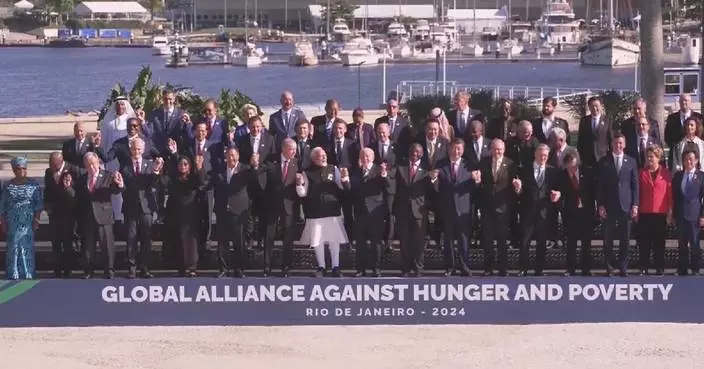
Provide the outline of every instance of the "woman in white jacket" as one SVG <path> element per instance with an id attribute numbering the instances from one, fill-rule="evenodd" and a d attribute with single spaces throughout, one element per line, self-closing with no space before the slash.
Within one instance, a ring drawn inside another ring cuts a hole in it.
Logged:
<path id="1" fill-rule="evenodd" d="M 683 125 L 684 135 L 683 140 L 678 143 L 674 149 L 673 166 L 671 169 L 673 173 L 682 170 L 682 154 L 686 147 L 697 151 L 700 158 L 704 151 L 704 141 L 698 137 L 698 133 L 702 130 L 701 123 L 695 118 L 691 117 L 686 119 Z"/>

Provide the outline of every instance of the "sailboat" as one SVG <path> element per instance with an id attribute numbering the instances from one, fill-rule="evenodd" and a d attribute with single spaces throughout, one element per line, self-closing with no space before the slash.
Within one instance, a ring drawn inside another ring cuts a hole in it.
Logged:
<path id="1" fill-rule="evenodd" d="M 483 56 L 484 52 L 484 48 L 477 42 L 477 29 L 476 18 L 477 4 L 477 0 L 474 0 L 473 15 L 473 23 L 472 40 L 472 44 L 467 45 L 462 52 L 476 56 L 477 57 Z"/>
<path id="2" fill-rule="evenodd" d="M 608 35 L 592 37 L 587 43 L 580 47 L 580 60 L 582 65 L 591 66 L 606 66 L 610 67 L 631 66 L 639 63 L 640 51 L 640 45 L 615 37 L 615 28 L 613 22 L 613 0 L 610 0 L 609 10 L 609 19 L 610 19 Z"/>
<path id="3" fill-rule="evenodd" d="M 245 0 L 245 40 L 244 47 L 241 54 L 232 57 L 231 62 L 233 66 L 253 67 L 262 65 L 263 61 L 263 54 L 261 50 L 256 48 L 255 44 L 249 42 L 248 27 L 248 1 L 250 0 Z"/>

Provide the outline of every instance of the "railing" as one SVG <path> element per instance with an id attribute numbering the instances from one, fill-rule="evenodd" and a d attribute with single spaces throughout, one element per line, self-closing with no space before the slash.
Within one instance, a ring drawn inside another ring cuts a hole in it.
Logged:
<path id="1" fill-rule="evenodd" d="M 406 102 L 416 96 L 441 95 L 452 96 L 459 91 L 485 90 L 492 91 L 495 97 L 502 97 L 511 99 L 520 98 L 528 100 L 529 103 L 536 104 L 540 104 L 545 97 L 553 97 L 561 100 L 575 96 L 596 94 L 605 91 L 597 89 L 568 87 L 513 86 L 499 85 L 469 85 L 459 84 L 455 81 L 408 81 L 401 81 L 397 86 L 397 93 L 402 103 Z M 628 90 L 617 90 L 620 92 L 625 92 Z"/>

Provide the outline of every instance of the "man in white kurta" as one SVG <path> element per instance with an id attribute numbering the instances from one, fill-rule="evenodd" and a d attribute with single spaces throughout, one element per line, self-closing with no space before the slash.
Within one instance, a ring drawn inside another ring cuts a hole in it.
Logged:
<path id="1" fill-rule="evenodd" d="M 99 125 L 100 137 L 100 146 L 104 152 L 108 152 L 112 147 L 114 142 L 119 139 L 127 136 L 127 119 L 136 117 L 135 111 L 126 97 L 120 96 L 114 100 L 114 109 L 109 111 Z M 123 221 L 122 208 L 122 194 L 116 194 L 112 196 L 112 205 L 115 219 Z M 112 162 L 105 163 L 105 169 L 114 172 L 119 171 L 119 163 L 115 158 Z"/>
<path id="2" fill-rule="evenodd" d="M 297 174 L 296 183 L 296 191 L 299 197 L 304 197 L 304 210 L 306 217 L 306 224 L 302 235 L 301 242 L 310 245 L 315 251 L 318 268 L 316 272 L 316 277 L 322 277 L 326 274 L 325 246 L 326 242 L 330 250 L 332 267 L 332 276 L 341 277 L 341 271 L 339 265 L 339 258 L 340 244 L 349 242 L 345 229 L 341 209 L 341 197 L 343 189 L 340 170 L 336 166 L 328 165 L 326 153 L 321 147 L 312 150 L 311 157 L 313 164 L 305 173 Z"/>

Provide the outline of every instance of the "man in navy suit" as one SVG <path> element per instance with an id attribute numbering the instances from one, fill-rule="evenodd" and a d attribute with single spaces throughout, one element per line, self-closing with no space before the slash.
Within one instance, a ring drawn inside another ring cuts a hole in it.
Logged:
<path id="1" fill-rule="evenodd" d="M 74 138 L 65 141 L 62 146 L 62 155 L 65 161 L 79 168 L 84 169 L 84 155 L 88 152 L 95 152 L 98 146 L 94 143 L 98 140 L 98 135 L 94 135 L 90 140 L 86 135 L 84 123 L 80 122 L 76 122 L 73 128 L 74 134 Z"/>
<path id="2" fill-rule="evenodd" d="M 364 111 L 360 108 L 354 109 L 352 114 L 353 122 L 347 125 L 346 137 L 358 143 L 358 150 L 368 147 L 372 141 L 376 140 L 374 128 L 371 124 L 366 124 L 364 120 Z"/>
<path id="3" fill-rule="evenodd" d="M 673 203 L 673 215 L 676 220 L 679 232 L 679 254 L 678 275 L 684 276 L 688 274 L 688 268 L 696 275 L 701 275 L 699 262 L 701 257 L 700 238 L 700 232 L 704 224 L 704 172 L 697 170 L 697 165 L 699 161 L 698 152 L 686 149 L 682 154 L 683 170 L 675 173 L 672 183 Z"/>
<path id="4" fill-rule="evenodd" d="M 214 100 L 208 99 L 204 105 L 203 116 L 197 122 L 206 124 L 207 134 L 206 138 L 208 142 L 213 143 L 223 142 L 229 147 L 231 143 L 229 132 L 229 123 L 217 117 L 217 104 Z M 186 134 L 186 138 L 190 140 L 194 138 L 195 129 L 189 129 L 190 118 L 186 115 L 183 119 L 187 122 L 184 130 Z"/>
<path id="5" fill-rule="evenodd" d="M 377 118 L 374 123 L 374 128 L 376 129 L 380 123 L 387 123 L 389 126 L 389 136 L 399 147 L 399 152 L 407 153 L 413 140 L 411 128 L 408 121 L 404 117 L 399 114 L 399 104 L 397 100 L 392 98 L 387 101 L 387 107 L 386 105 L 387 115 Z"/>
<path id="6" fill-rule="evenodd" d="M 471 276 L 468 247 L 472 226 L 472 193 L 479 187 L 477 183 L 481 183 L 481 176 L 479 171 L 473 169 L 467 161 L 463 159 L 465 145 L 464 140 L 457 138 L 451 142 L 449 150 L 449 158 L 444 166 L 440 167 L 437 179 L 432 182 L 437 195 L 438 212 L 442 212 L 444 234 L 443 241 L 445 270 L 445 276 L 451 276 L 456 270 L 463 276 Z M 459 254 L 459 266 L 455 265 L 456 255 L 453 248 L 456 241 Z"/>
<path id="7" fill-rule="evenodd" d="M 459 91 L 455 94 L 454 101 L 454 109 L 450 110 L 447 115 L 448 120 L 454 131 L 456 137 L 463 138 L 468 143 L 472 133 L 471 122 L 475 120 L 485 123 L 486 122 L 486 118 L 481 111 L 471 108 L 471 96 L 469 92 L 465 91 Z"/>
<path id="8" fill-rule="evenodd" d="M 638 168 L 643 168 L 646 162 L 646 151 L 648 147 L 656 145 L 662 147 L 660 139 L 656 136 L 650 134 L 650 121 L 646 116 L 635 120 L 636 127 L 635 128 L 636 131 L 632 133 L 627 137 L 626 152 L 628 155 L 636 159 Z"/>
<path id="9" fill-rule="evenodd" d="M 176 100 L 176 96 L 173 91 L 165 90 L 162 94 L 162 107 L 155 110 L 148 114 L 146 121 L 142 127 L 143 134 L 151 139 L 157 149 L 165 156 L 167 153 L 167 143 L 169 138 L 176 140 L 182 137 L 184 122 L 183 124 L 184 111 L 175 107 Z"/>
<path id="10" fill-rule="evenodd" d="M 637 217 L 639 200 L 638 171 L 636 160 L 624 153 L 626 142 L 625 136 L 620 132 L 613 135 L 612 146 L 612 151 L 599 161 L 596 194 L 599 215 L 604 221 L 604 254 L 607 265 L 607 272 L 609 276 L 614 276 L 614 265 L 618 266 L 621 276 L 627 276 L 628 255 L 631 225 L 631 220 Z M 615 238 L 619 240 L 619 257 L 616 261 L 613 256 L 613 242 Z"/>
<path id="11" fill-rule="evenodd" d="M 283 140 L 295 136 L 295 124 L 300 120 L 307 120 L 306 116 L 301 110 L 294 107 L 294 101 L 292 93 L 288 91 L 284 91 L 281 96 L 280 102 L 281 104 L 281 109 L 271 115 L 269 119 L 269 133 L 275 137 L 276 147 L 280 148 Z"/>

